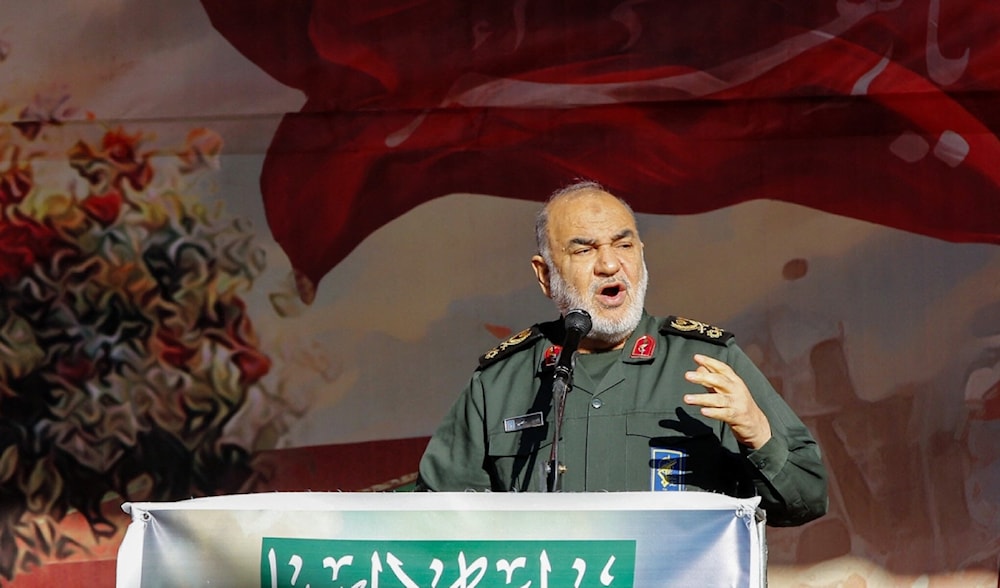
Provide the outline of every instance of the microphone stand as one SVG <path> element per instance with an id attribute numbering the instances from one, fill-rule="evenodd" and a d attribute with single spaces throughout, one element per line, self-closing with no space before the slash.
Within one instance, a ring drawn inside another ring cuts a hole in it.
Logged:
<path id="1" fill-rule="evenodd" d="M 566 469 L 559 461 L 559 445 L 566 397 L 572 388 L 572 377 L 575 366 L 576 352 L 571 350 L 572 355 L 567 365 L 561 365 L 557 367 L 552 387 L 553 399 L 553 405 L 556 412 L 553 429 L 553 439 L 551 447 L 550 459 L 546 467 L 548 486 L 547 491 L 552 492 L 561 492 L 561 475 Z"/>
<path id="2" fill-rule="evenodd" d="M 576 353 L 581 341 L 593 327 L 590 315 L 584 309 L 573 309 L 568 311 L 564 317 L 565 335 L 563 346 L 556 363 L 552 388 L 552 400 L 555 413 L 550 459 L 546 467 L 546 479 L 549 493 L 561 491 L 561 475 L 565 472 L 565 468 L 559 461 L 559 447 L 566 397 L 572 387 L 572 376 L 575 365 Z"/>

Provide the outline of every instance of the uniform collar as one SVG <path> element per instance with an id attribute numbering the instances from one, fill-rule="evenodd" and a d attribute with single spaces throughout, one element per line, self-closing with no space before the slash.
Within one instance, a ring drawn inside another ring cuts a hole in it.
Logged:
<path id="1" fill-rule="evenodd" d="M 658 336 L 658 321 L 644 309 L 639 323 L 621 350 L 621 361 L 630 364 L 652 363 L 663 351 L 666 341 Z M 554 359 L 560 348 L 561 343 L 565 337 L 562 319 L 536 325 L 548 341 L 537 353 L 536 365 L 539 372 L 550 368 L 554 365 Z"/>

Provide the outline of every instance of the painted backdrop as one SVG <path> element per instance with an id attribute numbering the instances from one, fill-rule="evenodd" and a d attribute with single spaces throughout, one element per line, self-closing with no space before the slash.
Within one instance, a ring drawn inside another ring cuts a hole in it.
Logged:
<path id="1" fill-rule="evenodd" d="M 639 214 L 651 278 L 648 309 L 722 325 L 731 331 L 818 438 L 831 474 L 830 515 L 801 528 L 768 530 L 772 586 L 996 586 L 1000 552 L 1000 176 L 1000 4 L 973 0 L 827 0 L 812 3 L 635 1 L 552 2 L 188 0 L 88 0 L 76 2 L 2 0 L 0 15 L 0 585 L 111 586 L 117 549 L 127 523 L 121 502 L 274 490 L 406 490 L 425 443 L 482 353 L 510 334 L 555 314 L 532 280 L 533 214 L 549 192 L 577 178 L 595 179 L 630 201 Z"/>

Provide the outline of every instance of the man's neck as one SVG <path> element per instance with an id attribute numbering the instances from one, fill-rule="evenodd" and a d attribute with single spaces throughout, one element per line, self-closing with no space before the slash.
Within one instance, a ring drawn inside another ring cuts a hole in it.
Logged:
<path id="1" fill-rule="evenodd" d="M 610 343 L 602 340 L 598 340 L 590 338 L 583 338 L 577 352 L 582 354 L 595 353 L 600 353 L 622 349 L 625 345 L 631 335 L 631 333 L 619 342 L 615 343 Z"/>

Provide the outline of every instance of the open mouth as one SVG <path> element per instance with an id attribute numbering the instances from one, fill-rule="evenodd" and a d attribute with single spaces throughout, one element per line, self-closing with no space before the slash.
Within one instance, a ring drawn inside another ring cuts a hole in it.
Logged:
<path id="1" fill-rule="evenodd" d="M 615 282 L 601 286 L 597 292 L 597 297 L 600 302 L 606 306 L 618 306 L 624 302 L 626 291 L 625 285 L 619 282 Z"/>

